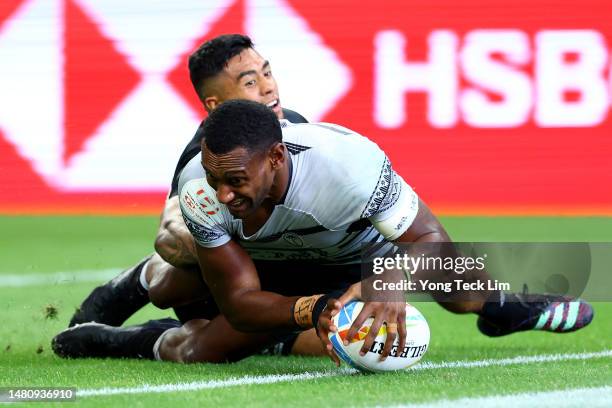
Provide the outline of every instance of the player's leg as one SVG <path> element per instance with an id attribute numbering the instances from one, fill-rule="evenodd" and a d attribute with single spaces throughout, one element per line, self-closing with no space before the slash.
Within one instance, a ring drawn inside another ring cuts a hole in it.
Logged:
<path id="1" fill-rule="evenodd" d="M 157 255 L 136 265 L 104 285 L 94 290 L 83 303 L 71 321 L 69 327 L 92 321 L 112 326 L 119 326 L 141 307 L 148 303 L 148 291 L 152 288 L 145 288 L 143 282 L 153 282 L 153 295 L 160 306 L 171 307 L 173 300 L 182 304 L 173 308 L 181 323 L 196 319 L 209 319 L 217 315 L 219 311 L 207 288 L 199 276 L 199 272 L 181 270 L 170 266 Z M 324 355 L 314 329 L 289 336 L 265 349 L 265 354 L 284 355 Z M 142 295 L 140 302 L 131 302 L 135 294 Z M 177 296 L 175 290 L 182 291 L 183 296 Z M 90 331 L 95 331 L 97 326 L 91 326 Z M 149 326 L 158 324 L 150 321 Z M 142 265 L 149 265 L 145 270 Z M 149 332 L 155 328 L 148 327 Z M 186 283 L 180 282 L 182 277 Z"/>
<path id="2" fill-rule="evenodd" d="M 289 296 L 296 295 L 309 295 L 317 293 L 325 293 L 346 287 L 358 280 L 360 276 L 360 270 L 359 266 L 322 267 L 300 262 L 276 262 L 254 261 L 259 272 L 262 288 Z M 160 348 L 162 359 L 169 359 L 173 361 L 184 361 L 185 356 L 199 353 L 203 354 L 192 358 L 198 361 L 211 361 L 220 356 L 233 359 L 238 358 L 223 347 L 223 339 L 209 339 L 213 332 L 230 332 L 229 324 L 225 318 L 219 319 L 212 319 L 210 328 L 200 321 L 190 321 L 179 330 L 169 331 L 168 340 L 164 339 L 164 346 Z M 327 355 L 314 329 L 276 339 L 266 350 L 270 354 L 321 356 Z M 219 344 L 212 348 L 198 348 L 196 343 L 198 338 L 206 339 L 207 344 Z M 234 335 L 237 340 L 247 336 L 249 343 L 253 341 L 252 333 L 238 333 Z M 255 351 L 260 351 L 262 342 L 254 342 Z M 212 351 L 225 350 L 220 354 L 209 355 Z M 245 352 L 251 353 L 253 350 L 246 348 Z M 218 329 L 210 330 L 218 325 Z M 192 337 L 190 333 L 198 333 Z"/>
<path id="3" fill-rule="evenodd" d="M 224 317 L 220 315 L 210 321 L 203 319 L 193 320 L 182 325 L 177 320 L 171 319 L 153 320 L 143 324 L 127 327 L 115 327 L 93 322 L 85 323 L 65 330 L 53 338 L 52 347 L 56 354 L 65 358 L 83 358 L 92 357 L 154 359 L 186 363 L 203 362 L 221 363 L 237 361 L 259 351 L 277 340 L 277 336 L 269 334 L 242 333 L 233 329 Z"/>
<path id="4" fill-rule="evenodd" d="M 482 334 L 492 337 L 497 337 L 522 331 L 535 330 L 540 330 L 561 333 L 576 331 L 585 327 L 592 321 L 594 314 L 592 306 L 583 300 L 566 296 L 539 294 L 518 293 L 508 293 L 497 290 L 495 291 L 487 292 L 486 300 L 472 298 L 455 300 L 446 299 L 438 302 L 442 307 L 454 313 L 474 313 L 479 316 L 477 325 Z"/>
<path id="5" fill-rule="evenodd" d="M 474 290 L 470 291 L 456 290 L 455 281 L 458 277 L 454 270 L 431 268 L 411 271 L 411 280 L 439 284 L 433 286 L 443 288 L 447 285 L 454 290 L 444 290 L 430 291 L 429 295 L 444 308 L 454 313 L 473 313 L 478 315 L 478 328 L 483 334 L 494 337 L 510 334 L 515 332 L 531 330 L 542 330 L 556 332 L 569 332 L 581 329 L 589 324 L 593 317 L 593 308 L 585 301 L 565 296 L 539 294 L 517 293 L 508 293 L 498 290 Z M 493 281 L 485 268 L 467 268 L 460 276 L 462 283 L 473 284 Z M 442 259 L 461 256 L 455 244 L 451 242 L 436 244 L 431 255 Z M 428 248 L 419 248 L 419 253 L 427 252 Z"/>
<path id="6" fill-rule="evenodd" d="M 539 330 L 560 333 L 572 332 L 583 328 L 591 322 L 594 316 L 594 311 L 591 305 L 583 300 L 566 296 L 542 294 L 529 294 L 525 288 L 523 293 L 510 293 L 498 292 L 485 304 L 480 312 L 477 324 L 480 331 L 484 334 L 491 337 L 498 337 L 521 331 L 534 330 Z"/>
<path id="7" fill-rule="evenodd" d="M 161 308 L 173 307 L 176 315 L 183 324 L 194 319 L 204 319 L 209 320 L 219 314 L 219 310 L 201 276 L 199 269 L 195 268 L 176 268 L 162 261 L 163 265 L 150 268 L 146 278 L 149 283 L 149 295 L 153 304 Z M 315 330 L 311 329 L 285 338 L 271 346 L 265 353 L 279 355 L 307 355 L 312 356 L 325 355 Z M 287 285 L 292 286 L 295 293 L 306 289 L 303 282 L 296 280 L 294 275 L 287 275 L 286 269 L 277 267 L 276 263 L 260 263 L 258 267 L 262 273 L 265 285 L 273 290 L 283 293 Z M 331 285 L 341 285 L 335 282 L 331 277 Z M 324 272 L 320 272 L 321 277 L 325 277 Z"/>
<path id="8" fill-rule="evenodd" d="M 166 309 L 172 307 L 178 319 L 183 323 L 193 319 L 210 319 L 220 313 L 211 296 L 208 288 L 204 282 L 198 267 L 175 268 L 157 256 L 158 262 L 147 271 L 146 280 L 148 284 L 148 291 L 151 302 L 160 309 Z"/>
<path id="9" fill-rule="evenodd" d="M 455 313 L 474 313 L 479 316 L 477 325 L 480 331 L 487 336 L 496 337 L 522 331 L 539 330 L 561 333 L 576 331 L 586 326 L 592 321 L 594 313 L 592 306 L 583 300 L 566 296 L 542 294 L 529 294 L 525 287 L 522 293 L 509 293 L 498 290 L 467 292 L 463 291 L 455 292 L 450 295 L 443 292 L 435 292 L 431 294 L 443 308 Z M 480 271 L 467 271 L 462 277 L 463 282 L 476 281 L 485 282 L 490 281 L 490 277 L 484 269 Z"/>
<path id="10" fill-rule="evenodd" d="M 293 338 L 293 342 L 291 343 L 292 338 L 285 342 L 277 343 L 283 346 L 277 354 L 286 354 L 306 356 L 326 356 L 327 354 L 321 345 L 321 341 L 316 333 L 315 329 L 310 329 L 299 333 L 299 335 Z"/>
<path id="11" fill-rule="evenodd" d="M 64 330 L 54 337 L 51 342 L 52 348 L 58 356 L 66 358 L 85 358 L 89 357 L 106 358 L 144 358 L 153 359 L 153 347 L 159 336 L 167 330 L 182 325 L 177 320 L 169 319 L 153 320 L 140 325 L 125 327 L 117 327 L 95 322 L 90 322 L 79 324 Z"/>
<path id="12" fill-rule="evenodd" d="M 181 321 L 209 316 L 201 311 L 208 310 L 207 304 L 202 303 L 202 294 L 209 291 L 201 278 L 199 270 L 192 268 L 179 269 L 174 267 L 163 260 L 157 253 L 145 258 L 133 267 L 126 270 L 108 282 L 94 289 L 82 303 L 70 320 L 69 327 L 86 322 L 93 321 L 114 326 L 120 326 L 131 316 L 150 301 L 159 308 L 164 309 L 175 306 L 175 312 Z"/>
<path id="13" fill-rule="evenodd" d="M 157 307 L 161 309 L 166 309 L 189 304 L 200 300 L 209 294 L 208 288 L 204 282 L 198 267 L 177 268 L 169 264 L 158 256 L 155 256 L 156 262 L 147 271 L 146 275 L 149 297 L 152 303 Z"/>
<path id="14" fill-rule="evenodd" d="M 252 333 L 245 333 L 234 330 L 224 316 L 220 315 L 211 321 L 201 320 L 193 320 L 178 328 L 168 330 L 162 334 L 154 348 L 155 357 L 160 360 L 188 363 L 201 362 L 207 362 L 220 363 L 237 361 L 254 354 L 273 343 L 276 343 L 277 337 L 270 334 Z"/>
<path id="15" fill-rule="evenodd" d="M 147 290 L 143 283 L 144 273 L 160 258 L 150 254 L 134 266 L 124 271 L 108 282 L 95 288 L 85 299 L 70 320 L 69 327 L 90 321 L 94 321 L 115 326 L 120 326 L 126 320 L 149 302 Z"/>

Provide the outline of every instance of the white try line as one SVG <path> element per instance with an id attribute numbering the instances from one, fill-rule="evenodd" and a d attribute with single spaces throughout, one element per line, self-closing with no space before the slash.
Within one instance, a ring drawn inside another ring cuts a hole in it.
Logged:
<path id="1" fill-rule="evenodd" d="M 612 357 L 612 350 L 605 350 L 600 352 L 582 353 L 554 354 L 546 355 L 520 356 L 501 359 L 480 360 L 472 361 L 440 362 L 425 362 L 411 368 L 415 370 L 430 369 L 453 368 L 478 368 L 492 366 L 501 366 L 521 364 L 527 364 L 574 360 L 582 360 L 598 358 Z"/>
<path id="2" fill-rule="evenodd" d="M 342 375 L 351 374 L 357 371 L 351 369 L 343 368 L 338 370 L 318 372 L 307 372 L 299 374 L 233 377 L 223 380 L 210 380 L 212 381 L 154 385 L 145 385 L 137 387 L 127 388 L 109 388 L 77 390 L 77 397 L 101 396 L 123 394 L 159 393 L 189 391 L 194 391 L 208 389 L 260 384 L 268 384 L 281 382 L 309 380 Z"/>
<path id="3" fill-rule="evenodd" d="M 508 394 L 452 399 L 446 399 L 416 404 L 396 405 L 387 408 L 444 408 L 448 407 L 459 408 L 473 408 L 478 406 L 492 408 L 503 408 L 508 407 L 519 408 L 523 407 L 554 408 L 585 407 L 593 408 L 596 407 L 610 407 L 612 402 L 612 386 L 605 386 L 593 388 L 581 388 L 555 391 Z"/>
<path id="4" fill-rule="evenodd" d="M 146 384 L 138 387 L 122 388 L 105 388 L 77 390 L 77 397 L 104 396 L 110 395 L 125 394 L 160 393 L 191 391 L 238 386 L 309 380 L 357 373 L 352 369 L 344 368 L 339 370 L 296 374 L 256 376 L 231 377 L 227 379 L 185 383 L 150 385 Z M 424 363 L 412 368 L 412 370 L 423 370 L 457 368 L 473 368 L 553 362 L 575 360 L 586 360 L 590 359 L 612 357 L 612 349 L 598 352 L 526 356 L 520 356 L 512 358 L 469 361 L 441 362 L 437 363 Z"/>
<path id="5" fill-rule="evenodd" d="M 16 274 L 4 275 L 0 274 L 0 288 L 5 287 L 19 287 L 68 284 L 75 283 L 93 283 L 107 281 L 120 273 L 121 269 L 115 268 L 110 269 L 96 270 L 80 270 L 61 272 L 57 272 L 46 274 L 41 273 L 33 274 Z"/>

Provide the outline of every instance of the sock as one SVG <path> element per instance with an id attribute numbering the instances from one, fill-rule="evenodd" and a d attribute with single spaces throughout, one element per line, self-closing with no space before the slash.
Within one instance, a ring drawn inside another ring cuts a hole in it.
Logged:
<path id="1" fill-rule="evenodd" d="M 155 360 L 159 361 L 163 361 L 160 355 L 159 349 L 161 345 L 161 343 L 166 335 L 171 329 L 168 329 L 162 333 L 158 338 L 155 343 L 153 347 L 153 355 Z"/>
<path id="2" fill-rule="evenodd" d="M 148 260 L 142 265 L 139 278 L 139 289 L 144 290 L 142 291 L 148 292 L 149 288 L 149 285 L 146 279 L 146 274 L 148 270 L 150 260 Z"/>
<path id="3" fill-rule="evenodd" d="M 159 320 L 152 320 L 142 325 L 134 326 L 122 329 L 116 329 L 119 331 L 118 335 L 119 339 L 116 343 L 120 348 L 120 357 L 143 358 L 152 360 L 156 358 L 155 351 L 155 347 L 159 339 L 170 329 L 180 327 L 181 323 L 173 319 L 168 318 Z"/>

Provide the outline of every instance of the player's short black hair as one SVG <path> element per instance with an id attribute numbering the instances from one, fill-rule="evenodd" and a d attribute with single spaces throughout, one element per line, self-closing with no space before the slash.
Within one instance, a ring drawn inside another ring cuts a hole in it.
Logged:
<path id="1" fill-rule="evenodd" d="M 247 36 L 239 34 L 228 34 L 221 35 L 203 43 L 199 48 L 190 55 L 188 64 L 191 82 L 197 94 L 201 96 L 202 86 L 204 81 L 218 74 L 226 67 L 229 60 L 243 51 L 254 46 L 252 40 Z"/>
<path id="2" fill-rule="evenodd" d="M 212 154 L 224 154 L 242 146 L 250 153 L 264 152 L 276 143 L 282 142 L 282 132 L 278 118 L 270 108 L 258 102 L 237 99 L 224 102 L 210 113 L 203 126 L 203 133 L 202 148 L 206 147 Z"/>

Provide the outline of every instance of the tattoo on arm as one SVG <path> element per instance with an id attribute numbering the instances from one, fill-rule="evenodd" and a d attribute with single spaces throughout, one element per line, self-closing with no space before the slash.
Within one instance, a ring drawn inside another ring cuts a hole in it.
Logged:
<path id="1" fill-rule="evenodd" d="M 166 207 L 163 213 L 157 237 L 155 243 L 155 248 L 159 255 L 167 262 L 174 266 L 179 268 L 189 266 L 198 265 L 194 239 L 183 221 L 177 199 L 170 199 L 167 203 Z"/>
<path id="2" fill-rule="evenodd" d="M 198 263 L 195 251 L 195 244 L 190 235 L 186 239 L 178 235 L 175 236 L 167 231 L 168 239 L 164 240 L 163 247 L 164 247 L 160 254 L 164 260 L 174 266 L 179 267 L 191 266 Z"/>

